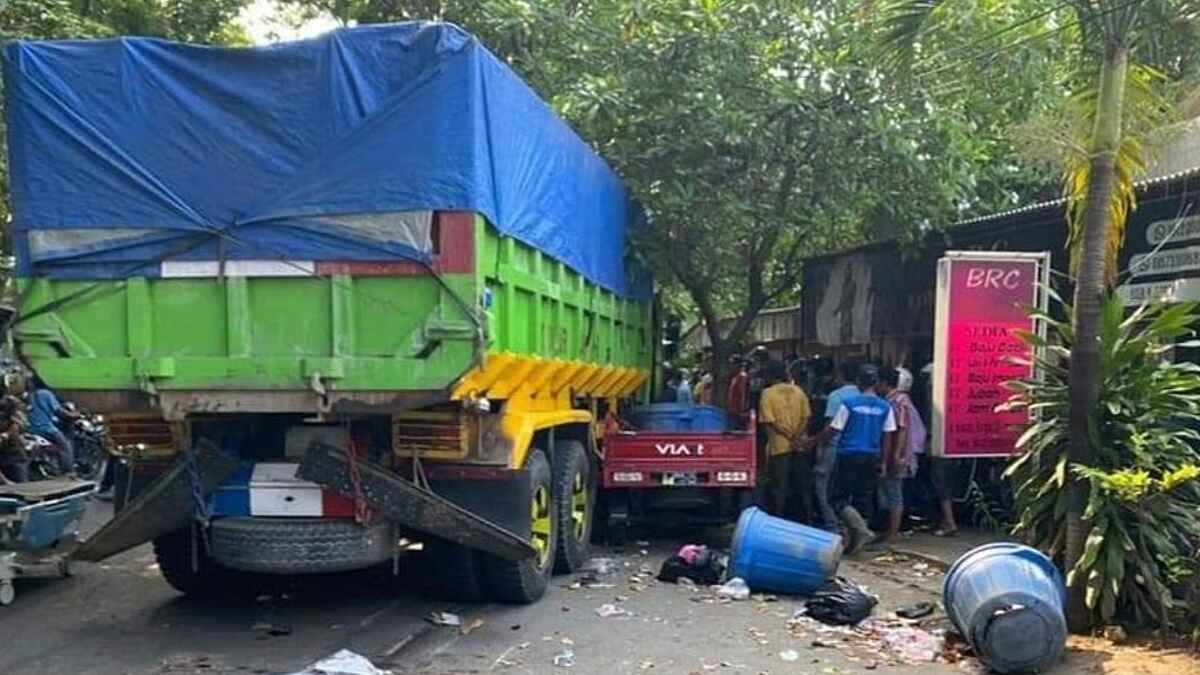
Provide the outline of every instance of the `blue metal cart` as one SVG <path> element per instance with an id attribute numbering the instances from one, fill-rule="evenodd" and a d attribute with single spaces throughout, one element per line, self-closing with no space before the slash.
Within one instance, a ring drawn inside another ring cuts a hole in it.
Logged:
<path id="1" fill-rule="evenodd" d="M 78 531 L 88 497 L 97 490 L 95 482 L 72 480 L 50 480 L 0 486 L 0 605 L 7 606 L 15 600 L 14 579 L 34 577 L 63 577 L 69 575 L 69 556 L 77 541 Z"/>

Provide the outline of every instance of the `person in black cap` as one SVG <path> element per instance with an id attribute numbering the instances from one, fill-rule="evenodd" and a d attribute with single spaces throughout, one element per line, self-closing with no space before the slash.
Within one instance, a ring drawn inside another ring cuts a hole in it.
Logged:
<path id="1" fill-rule="evenodd" d="M 879 382 L 879 372 L 877 367 L 867 364 L 860 367 L 856 379 L 860 394 L 843 398 L 838 410 L 828 426 L 810 442 L 818 445 L 838 434 L 837 462 L 833 501 L 841 510 L 841 516 L 849 531 L 849 545 L 846 552 L 853 555 L 876 537 L 867 526 L 862 514 L 871 512 L 879 477 L 884 469 L 884 461 L 893 458 L 892 446 L 897 426 L 892 406 L 875 392 Z"/>

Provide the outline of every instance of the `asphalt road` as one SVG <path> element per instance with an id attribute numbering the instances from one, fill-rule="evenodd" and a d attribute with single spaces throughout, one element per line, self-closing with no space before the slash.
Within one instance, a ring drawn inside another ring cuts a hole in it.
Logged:
<path id="1" fill-rule="evenodd" d="M 76 564 L 71 578 L 56 580 L 17 580 L 17 602 L 0 610 L 0 672 L 9 675 L 83 674 L 218 673 L 254 672 L 289 673 L 344 647 L 365 654 L 383 654 L 408 635 L 419 635 L 432 627 L 422 619 L 430 612 L 447 608 L 416 595 L 381 593 L 369 575 L 337 575 L 302 579 L 286 588 L 265 588 L 263 596 L 243 602 L 197 602 L 185 599 L 168 586 L 159 573 L 149 546 L 143 546 L 96 565 Z M 95 528 L 109 516 L 108 505 L 94 503 L 84 530 Z"/>
<path id="2" fill-rule="evenodd" d="M 981 672 L 976 662 L 916 664 L 881 642 L 889 627 L 872 637 L 791 620 L 800 600 L 760 596 L 745 602 L 721 602 L 707 589 L 659 583 L 652 579 L 662 561 L 683 541 L 704 542 L 701 533 L 673 533 L 622 551 L 598 550 L 595 555 L 611 558 L 616 571 L 588 585 L 571 576 L 556 577 L 545 599 L 532 606 L 454 605 L 407 593 L 383 592 L 370 575 L 336 575 L 295 580 L 240 603 L 186 601 L 162 581 L 148 547 L 141 547 L 99 565 L 80 565 L 75 576 L 64 580 L 18 581 L 18 597 L 14 605 L 0 609 L 0 673 L 5 675 L 211 673 L 292 673 L 341 649 L 349 649 L 398 674 L 471 673 L 552 674 L 666 674 L 827 675 L 893 673 L 941 675 Z M 918 560 L 888 556 L 843 561 L 840 571 L 881 598 L 874 616 L 887 623 L 896 609 L 922 601 L 938 604 L 941 573 Z M 1066 660 L 1049 675 L 1199 673 L 1191 656 L 1131 651 L 1113 652 L 1086 645 L 1072 648 Z M 424 618 L 434 611 L 455 611 L 469 631 L 433 625 Z M 96 528 L 109 515 L 106 505 L 94 504 L 87 527 Z M 937 613 L 922 624 L 922 629 L 946 628 L 946 618 Z M 601 617 L 596 611 L 607 604 L 621 610 L 618 616 Z"/>
<path id="3" fill-rule="evenodd" d="M 778 651 L 794 649 L 806 660 L 845 672 L 857 662 L 836 649 L 815 649 L 790 633 L 786 623 L 796 605 L 792 602 L 715 604 L 705 591 L 657 583 L 636 575 L 657 568 L 679 542 L 661 542 L 638 551 L 602 552 L 618 562 L 609 589 L 573 588 L 573 577 L 557 577 L 548 596 L 534 606 L 452 605 L 410 593 L 382 592 L 370 575 L 337 575 L 301 579 L 242 602 L 185 600 L 162 580 L 148 545 L 96 565 L 76 564 L 74 577 L 60 580 L 19 580 L 17 602 L 0 610 L 0 673 L 11 675 L 201 673 L 289 673 L 343 648 L 369 656 L 376 665 L 407 673 L 455 673 L 505 671 L 519 673 L 568 672 L 554 665 L 555 656 L 572 651 L 576 673 L 688 672 L 704 670 L 757 673 L 783 664 Z M 475 629 L 467 636 L 457 629 L 434 626 L 424 619 L 433 611 L 454 611 Z M 887 595 L 896 603 L 933 596 L 926 591 L 893 583 Z M 95 529 L 109 516 L 108 505 L 93 503 L 84 531 Z M 628 616 L 603 619 L 594 611 L 605 603 L 624 608 Z M 872 576 L 875 584 L 892 584 Z"/>

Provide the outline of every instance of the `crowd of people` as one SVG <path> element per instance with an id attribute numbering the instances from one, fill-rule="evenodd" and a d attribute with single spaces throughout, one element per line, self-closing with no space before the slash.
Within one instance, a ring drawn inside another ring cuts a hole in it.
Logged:
<path id="1" fill-rule="evenodd" d="M 938 520 L 935 535 L 954 536 L 958 530 L 947 483 L 948 461 L 929 456 L 927 419 L 913 398 L 914 375 L 906 368 L 843 361 L 836 370 L 828 360 L 791 360 L 787 363 L 769 358 L 765 350 L 757 350 L 748 357 L 736 357 L 731 361 L 732 375 L 722 404 L 736 424 L 746 424 L 754 410 L 759 430 L 759 505 L 777 515 L 846 535 L 850 554 L 866 549 L 886 549 L 900 533 L 913 496 L 933 493 L 926 518 Z M 670 374 L 663 399 L 680 403 L 713 404 L 714 389 L 711 372 L 703 370 L 695 380 L 685 371 Z"/>

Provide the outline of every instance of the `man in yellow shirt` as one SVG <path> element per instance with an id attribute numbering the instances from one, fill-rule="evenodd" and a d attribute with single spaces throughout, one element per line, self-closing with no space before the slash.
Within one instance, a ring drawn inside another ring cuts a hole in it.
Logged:
<path id="1" fill-rule="evenodd" d="M 767 447 L 769 458 L 765 473 L 769 486 L 769 510 L 776 516 L 787 517 L 788 500 L 795 494 L 799 497 L 805 522 L 811 514 L 812 495 L 811 474 L 807 453 L 801 451 L 798 441 L 802 440 L 811 415 L 808 397 L 802 389 L 791 382 L 783 364 L 772 361 L 765 367 L 768 386 L 763 392 L 759 404 L 759 421 L 767 430 Z"/>

